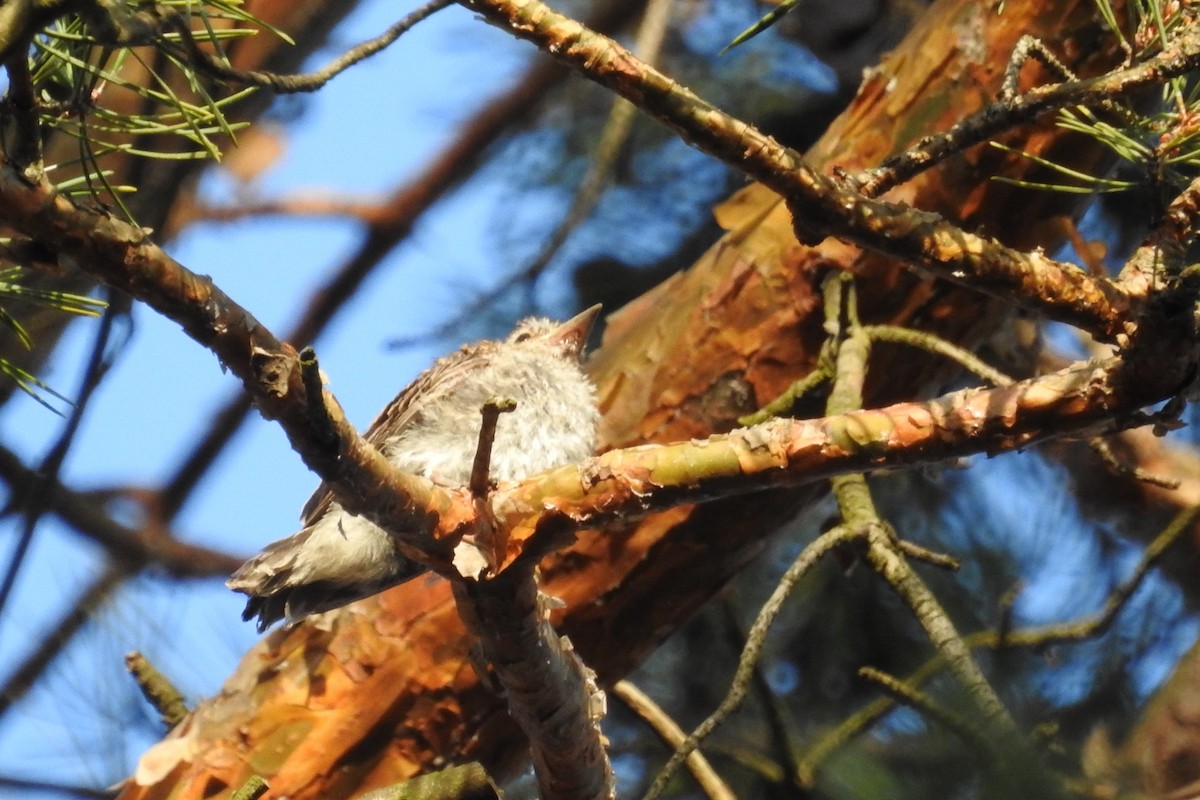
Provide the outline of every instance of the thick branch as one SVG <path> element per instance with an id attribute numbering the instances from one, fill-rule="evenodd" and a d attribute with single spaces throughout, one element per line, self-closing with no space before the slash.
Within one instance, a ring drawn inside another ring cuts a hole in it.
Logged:
<path id="1" fill-rule="evenodd" d="M 472 173 L 489 146 L 512 125 L 526 119 L 535 103 L 570 73 L 550 61 L 532 65 L 507 91 L 496 97 L 463 124 L 458 134 L 428 163 L 425 172 L 396 189 L 372 214 L 358 250 L 332 272 L 329 281 L 313 294 L 310 303 L 287 338 L 295 344 L 311 344 L 389 252 L 405 240 L 420 216 L 447 192 Z M 163 508 L 165 517 L 172 517 L 242 423 L 250 406 L 240 392 L 215 414 L 210 429 L 163 488 Z M 637 0 L 621 0 L 599 8 L 588 24 L 601 30 L 619 28 L 638 5 Z"/>
<path id="2" fill-rule="evenodd" d="M 680 134 L 689 144 L 734 166 L 787 199 L 800 237 L 814 242 L 831 235 L 931 271 L 939 277 L 1004 298 L 1057 320 L 1081 327 L 1103 340 L 1112 340 L 1125 329 L 1132 302 L 1116 284 L 1037 254 L 1012 250 L 991 239 L 967 232 L 935 215 L 863 197 L 808 166 L 802 156 L 749 125 L 722 112 L 650 66 L 613 41 L 534 0 L 461 0 L 466 6 L 580 70 L 587 77 L 621 94 Z M 1108 96 L 1200 66 L 1200 35 L 1192 36 L 1135 75 L 1124 72 L 1080 83 L 1062 102 L 1084 100 L 1100 85 Z"/>
<path id="3" fill-rule="evenodd" d="M 486 662 L 494 668 L 511 713 L 530 740 L 540 797 L 546 800 L 576 799 L 611 800 L 615 797 L 615 779 L 599 732 L 599 720 L 604 715 L 603 696 L 593 674 L 582 662 L 567 639 L 558 635 L 550 625 L 547 598 L 538 592 L 533 560 L 526 560 L 494 579 L 481 581 L 456 581 L 453 588 L 460 616 L 480 642 Z"/>
<path id="4" fill-rule="evenodd" d="M 1009 387 L 956 393 L 927 404 L 906 404 L 817 421 L 776 421 L 700 443 L 615 451 L 584 465 L 557 471 L 511 495 L 499 494 L 496 506 L 510 521 L 554 497 L 556 512 L 581 521 L 595 521 L 594 512 L 603 506 L 606 518 L 684 502 L 812 480 L 835 474 L 944 458 L 972 452 L 1013 449 L 1047 436 L 1113 423 L 1114 414 L 1129 418 L 1141 407 L 1174 395 L 1189 381 L 1187 360 L 1166 354 L 1151 365 L 1141 364 L 1135 381 L 1123 375 L 1120 361 L 1074 368 Z M 307 464 L 326 480 L 339 485 L 339 498 L 345 506 L 400 534 L 402 540 L 444 568 L 450 561 L 448 547 L 431 545 L 430 536 L 439 518 L 443 532 L 462 522 L 449 495 L 424 480 L 398 472 L 356 435 L 330 397 L 330 409 L 340 436 L 340 448 L 324 447 L 310 429 L 311 419 L 294 353 L 209 281 L 190 272 L 147 239 L 142 231 L 118 220 L 79 209 L 44 185 L 31 186 L 8 168 L 0 172 L 0 212 L 27 235 L 56 243 L 61 254 L 118 288 L 130 292 L 181 325 L 189 335 L 212 350 L 241 379 L 266 417 L 278 420 Z"/>
<path id="5" fill-rule="evenodd" d="M 596 522 L 596 510 L 611 518 L 696 500 L 815 480 L 835 474 L 1022 447 L 1042 438 L 1097 426 L 1130 424 L 1137 409 L 1177 394 L 1189 381 L 1189 359 L 1166 353 L 1144 352 L 1135 380 L 1125 374 L 1119 361 L 1073 368 L 1009 387 L 960 391 L 927 404 L 909 403 L 817 421 L 775 421 L 703 442 L 611 452 L 579 467 L 566 467 L 496 498 L 497 510 L 511 523 L 553 498 L 555 511 L 575 520 Z M 384 526 L 441 568 L 449 569 L 449 546 L 431 541 L 435 526 L 449 532 L 465 520 L 454 510 L 470 509 L 424 480 L 398 472 L 356 435 L 330 397 L 328 403 L 340 436 L 340 448 L 323 446 L 313 431 L 295 354 L 210 282 L 177 263 L 138 230 L 120 221 L 81 210 L 43 185 L 31 187 L 8 168 L 0 172 L 0 211 L 25 234 L 58 243 L 61 253 L 111 284 L 132 293 L 184 327 L 189 335 L 212 350 L 243 382 L 266 417 L 278 420 L 307 464 L 323 478 L 339 485 L 339 498 L 347 508 Z"/>
<path id="6" fill-rule="evenodd" d="M 1154 367 L 1147 366 L 1132 380 L 1122 360 L 1114 358 L 1102 363 L 1087 363 L 1005 387 L 960 390 L 927 402 L 910 402 L 813 420 L 778 419 L 703 440 L 613 450 L 579 465 L 567 466 L 496 493 L 493 505 L 498 519 L 513 528 L 509 554 L 531 546 L 551 547 L 547 541 L 531 541 L 518 548 L 520 540 L 550 538 L 535 532 L 555 526 L 531 527 L 545 510 L 588 525 L 628 521 L 631 517 L 685 503 L 819 481 L 835 475 L 939 461 L 984 452 L 991 454 L 1020 449 L 1041 440 L 1145 423 L 1140 408 L 1175 395 L 1191 380 L 1189 360 L 1164 358 Z"/>
<path id="7" fill-rule="evenodd" d="M 449 570 L 449 547 L 435 543 L 430 535 L 437 520 L 453 520 L 451 497 L 426 480 L 399 472 L 357 435 L 330 394 L 324 398 L 339 440 L 330 444 L 311 425 L 312 419 L 295 350 L 277 339 L 249 313 L 234 302 L 207 278 L 188 271 L 149 239 L 144 231 L 115 218 L 81 209 L 43 182 L 32 186 L 7 165 L 0 169 L 0 215 L 15 229 L 54 248 L 61 259 L 138 298 L 182 326 L 187 334 L 216 354 L 223 366 L 239 377 L 265 417 L 278 421 L 307 465 L 336 488 L 338 499 L 346 508 L 402 535 L 412 546 L 412 554 Z"/>

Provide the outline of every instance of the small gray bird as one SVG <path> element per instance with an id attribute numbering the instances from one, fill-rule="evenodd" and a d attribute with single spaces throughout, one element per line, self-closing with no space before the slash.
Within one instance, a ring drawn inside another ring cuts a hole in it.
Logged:
<path id="1" fill-rule="evenodd" d="M 481 406 L 496 398 L 516 401 L 515 411 L 499 416 L 491 457 L 490 476 L 497 481 L 515 481 L 593 455 L 599 416 L 594 389 L 580 365 L 584 343 L 601 306 L 594 306 L 562 324 L 539 318 L 523 319 L 505 340 L 477 342 L 437 361 L 399 394 L 372 423 L 364 437 L 398 468 L 450 487 L 469 484 L 481 425 Z M 302 510 L 303 530 L 270 545 L 238 569 L 227 582 L 227 587 L 250 596 L 242 619 L 256 618 L 259 632 L 284 617 L 290 624 L 309 614 L 330 610 L 418 576 L 425 568 L 400 556 L 390 535 L 376 525 L 343 509 L 323 483 Z"/>

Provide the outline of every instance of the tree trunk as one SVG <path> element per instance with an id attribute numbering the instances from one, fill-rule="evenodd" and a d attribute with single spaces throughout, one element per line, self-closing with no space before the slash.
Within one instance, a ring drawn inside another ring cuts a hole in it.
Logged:
<path id="1" fill-rule="evenodd" d="M 309 798 L 341 796 L 402 780 L 443 762 L 480 759 L 494 775 L 505 776 L 522 763 L 524 747 L 499 698 L 480 685 L 469 660 L 469 644 L 444 581 L 421 578 L 312 624 L 273 633 L 248 654 L 224 688 L 145 756 L 123 798 L 209 797 L 258 773 L 269 780 L 274 797 Z M 828 269 L 850 269 L 860 276 L 860 304 L 864 320 L 923 328 L 970 346 L 1004 324 L 1006 309 L 989 298 L 922 277 L 833 239 L 811 248 L 797 243 L 788 212 L 775 194 L 751 185 L 716 210 L 726 234 L 695 265 L 613 315 L 592 369 L 604 411 L 603 436 L 605 447 L 700 437 L 734 427 L 736 418 L 765 404 L 813 366 L 822 337 L 820 280 Z M 615 680 L 632 669 L 761 549 L 771 533 L 818 495 L 816 488 L 721 501 L 657 514 L 623 530 L 581 534 L 575 546 L 543 563 L 543 589 L 567 602 L 556 622 L 605 682 Z M 1013 46 L 1024 33 L 1038 36 L 1076 72 L 1097 75 L 1119 60 L 1087 0 L 1008 0 L 1002 12 L 974 0 L 944 0 L 935 4 L 897 50 L 867 75 L 857 97 L 808 156 L 823 169 L 867 167 L 994 100 Z M 989 180 L 992 175 L 1026 176 L 1031 164 L 982 145 L 895 190 L 889 198 L 938 213 L 1020 249 L 1057 247 L 1076 196 L 1024 190 Z M 870 392 L 871 404 L 926 393 L 949 377 L 941 363 L 880 348 Z M 1090 171 L 1103 170 L 1104 153 L 1045 124 L 1026 126 L 1007 144 Z M 1031 63 L 1023 85 L 1050 79 Z"/>

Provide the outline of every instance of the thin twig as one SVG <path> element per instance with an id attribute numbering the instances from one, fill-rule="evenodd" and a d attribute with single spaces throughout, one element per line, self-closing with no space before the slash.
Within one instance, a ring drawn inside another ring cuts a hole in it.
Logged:
<path id="1" fill-rule="evenodd" d="M 230 800 L 258 800 L 270 789 L 267 781 L 258 775 L 253 775 L 231 794 Z"/>
<path id="2" fill-rule="evenodd" d="M 11 502 L 20 507 L 24 520 L 23 525 L 0 588 L 0 612 L 8 599 L 33 538 L 38 522 L 45 510 L 53 504 L 53 496 L 58 484 L 59 473 L 93 395 L 111 366 L 113 354 L 109 352 L 109 343 L 115 319 L 128 313 L 129 299 L 125 297 L 119 301 L 115 292 L 107 290 L 109 305 L 100 321 L 83 375 L 82 383 L 70 413 L 57 440 L 44 457 L 35 473 L 28 481 L 18 484 L 10 482 Z"/>
<path id="3" fill-rule="evenodd" d="M 1078 81 L 1078 76 L 1068 68 L 1036 37 L 1026 34 L 1021 37 L 1015 46 L 1003 79 L 1001 89 L 1001 99 L 1010 100 L 1017 95 L 1019 87 L 1020 72 L 1025 63 L 1031 59 L 1038 61 L 1053 71 L 1059 81 Z"/>
<path id="4" fill-rule="evenodd" d="M 1180 511 L 1146 549 L 1136 568 L 1108 597 L 1100 611 L 1072 622 L 1015 630 L 980 631 L 969 635 L 964 640 L 969 648 L 1042 648 L 1054 645 L 1085 641 L 1105 632 L 1165 552 L 1187 532 L 1200 517 L 1200 506 L 1194 506 Z M 802 786 L 813 787 L 817 769 L 829 756 L 886 714 L 895 706 L 891 698 L 883 698 L 873 702 L 844 720 L 834 729 L 820 738 L 804 755 L 797 778 Z M 925 663 L 905 679 L 907 686 L 920 686 L 947 666 L 944 656 L 939 653 Z"/>
<path id="5" fill-rule="evenodd" d="M 769 682 L 760 663 L 756 665 L 753 674 L 753 689 L 760 704 L 765 709 L 766 719 L 774 744 L 775 759 L 784 769 L 783 781 L 797 774 L 799 750 L 790 731 L 787 706 L 775 692 Z M 746 636 L 739 623 L 734 612 L 733 604 L 727 599 L 720 603 L 726 622 L 740 649 L 746 640 Z M 793 784 L 796 790 L 803 788 Z"/>
<path id="6" fill-rule="evenodd" d="M 50 632 L 31 654 L 27 656 L 0 688 L 0 718 L 25 695 L 43 673 L 47 665 L 56 658 L 78 630 L 94 617 L 98 609 L 133 572 L 132 568 L 113 561 L 85 589 L 56 624 L 49 626 Z"/>
<path id="7" fill-rule="evenodd" d="M 507 398 L 493 398 L 486 402 L 480 410 L 481 416 L 481 425 L 469 483 L 469 488 L 473 497 L 482 498 L 487 495 L 491 484 L 490 477 L 491 459 L 497 425 L 501 414 L 513 412 L 516 408 L 516 402 Z"/>
<path id="8" fill-rule="evenodd" d="M 620 680 L 610 690 L 626 704 L 629 709 L 650 726 L 666 745 L 674 750 L 684 742 L 686 735 L 674 720 L 650 697 L 629 680 Z M 705 795 L 712 800 L 736 800 L 736 796 L 702 753 L 697 750 L 688 754 L 685 764 Z"/>
<path id="9" fill-rule="evenodd" d="M 1076 104 L 1094 103 L 1107 108 L 1114 108 L 1114 99 L 1195 69 L 1197 56 L 1195 32 L 1184 32 L 1172 47 L 1140 63 L 1106 73 L 1098 77 L 1039 86 L 1019 95 L 1001 100 L 953 125 L 949 130 L 926 137 L 911 147 L 884 162 L 880 167 L 865 171 L 852 180 L 865 196 L 876 197 L 940 163 L 950 156 L 993 138 L 1004 131 L 1036 119 L 1043 114 Z"/>
<path id="10" fill-rule="evenodd" d="M 970 649 L 935 596 L 892 544 L 892 537 L 880 526 L 872 526 L 868 536 L 867 561 L 905 603 L 925 631 L 936 650 L 941 653 L 949 669 L 960 681 L 977 704 L 987 722 L 1006 740 L 1013 743 L 1020 742 L 1021 736 L 1015 722 L 971 654 Z"/>
<path id="11" fill-rule="evenodd" d="M 319 70 L 304 74 L 281 74 L 269 71 L 237 69 L 222 62 L 201 48 L 193 36 L 183 15 L 173 14 L 167 17 L 166 23 L 178 36 L 189 59 L 202 71 L 227 81 L 272 89 L 281 94 L 316 91 L 343 71 L 386 48 L 415 25 L 440 10 L 452 4 L 454 0 L 429 0 L 378 36 L 354 46 Z"/>
<path id="12" fill-rule="evenodd" d="M 802 550 L 780 579 L 772 593 L 760 609 L 750 629 L 728 692 L 717 708 L 686 737 L 657 775 L 642 800 L 657 800 L 688 755 L 699 747 L 702 742 L 725 719 L 738 708 L 748 692 L 765 641 L 766 635 L 785 602 L 799 582 L 822 557 L 853 533 L 847 529 L 838 527 L 824 533 Z"/>
<path id="13" fill-rule="evenodd" d="M 1118 458 L 1107 441 L 1102 437 L 1093 437 L 1088 440 L 1088 445 L 1101 459 L 1113 474 L 1128 477 L 1168 490 L 1177 490 L 1181 485 L 1181 479 L 1155 474 L 1146 470 L 1139 466 L 1127 463 Z"/>
<path id="14" fill-rule="evenodd" d="M 872 667 L 861 667 L 858 674 L 876 684 L 895 701 L 913 708 L 952 731 L 987 758 L 989 764 L 993 766 L 1000 760 L 998 752 L 986 733 L 968 719 L 945 708 L 915 687 L 891 675 Z"/>
<path id="15" fill-rule="evenodd" d="M 961 561 L 947 554 L 936 552 L 904 539 L 897 539 L 896 545 L 904 555 L 910 558 L 922 561 L 937 567 L 951 571 L 957 571 L 961 566 Z"/>
<path id="16" fill-rule="evenodd" d="M 972 373 L 997 386 L 1008 386 L 1015 382 L 1012 378 L 989 365 L 973 353 L 964 348 L 928 332 L 892 325 L 863 325 L 863 332 L 874 341 L 882 341 L 900 344 L 925 350 L 953 361 Z"/>
<path id="17" fill-rule="evenodd" d="M 1192 506 L 1179 512 L 1146 548 L 1138 564 L 1128 577 L 1107 598 L 1104 605 L 1097 613 L 1068 624 L 1055 624 L 1013 632 L 1002 640 L 986 632 L 969 637 L 973 646 L 1035 647 L 1084 640 L 1107 630 L 1125 605 L 1168 549 L 1190 530 L 1200 517 L 1200 506 Z"/>
<path id="18" fill-rule="evenodd" d="M 305 347 L 299 355 L 299 359 L 308 410 L 309 422 L 314 436 L 321 442 L 333 443 L 337 441 L 337 431 L 326 404 L 323 381 L 315 351 L 310 347 Z"/>
<path id="19" fill-rule="evenodd" d="M 757 411 L 739 418 L 738 424 L 744 426 L 755 425 L 777 416 L 789 414 L 795 406 L 796 402 L 822 385 L 830 381 L 832 373 L 818 362 L 817 367 L 803 377 L 797 380 L 782 393 Z"/>
<path id="20" fill-rule="evenodd" d="M 134 651 L 125 655 L 125 665 L 137 684 L 143 696 L 155 709 L 166 726 L 172 728 L 186 717 L 189 711 L 182 693 L 155 667 L 151 664 L 141 652 Z"/>

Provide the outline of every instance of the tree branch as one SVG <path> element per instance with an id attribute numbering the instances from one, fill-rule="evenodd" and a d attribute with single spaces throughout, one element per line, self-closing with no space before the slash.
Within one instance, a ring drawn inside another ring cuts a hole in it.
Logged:
<path id="1" fill-rule="evenodd" d="M 526 119 L 531 108 L 554 86 L 571 74 L 551 61 L 532 65 L 507 91 L 491 101 L 461 127 L 457 136 L 431 160 L 423 174 L 397 188 L 380 205 L 370 219 L 357 251 L 331 273 L 329 280 L 312 296 L 310 303 L 286 338 L 298 346 L 312 343 L 387 254 L 405 240 L 422 214 L 461 181 L 471 174 L 489 145 L 496 141 L 510 126 Z M 178 512 L 190 492 L 243 422 L 250 407 L 248 396 L 240 392 L 215 414 L 208 432 L 195 446 L 161 491 L 163 514 L 168 519 Z M 601 8 L 588 24 L 602 30 L 619 27 L 638 5 L 637 0 L 619 0 Z"/>
<path id="2" fill-rule="evenodd" d="M 540 797 L 549 800 L 612 800 L 615 796 L 615 780 L 598 725 L 604 714 L 604 694 L 597 685 L 594 672 L 586 667 L 566 637 L 560 637 L 550 624 L 548 598 L 538 591 L 535 573 L 536 559 L 526 559 L 493 579 L 455 581 L 453 587 L 457 608 L 466 626 L 479 640 L 484 658 L 494 668 L 512 716 L 529 739 Z"/>
<path id="3" fill-rule="evenodd" d="M 132 529 L 114 520 L 93 496 L 74 490 L 57 482 L 51 487 L 47 509 L 83 535 L 101 545 L 116 559 L 140 566 L 152 564 L 159 566 L 174 576 L 203 578 L 228 575 L 242 563 L 242 558 L 181 541 L 166 531 Z M 0 477 L 11 487 L 25 486 L 39 477 L 27 467 L 16 454 L 0 446 Z"/>
<path id="4" fill-rule="evenodd" d="M 383 34 L 354 46 L 320 69 L 308 74 L 282 74 L 270 71 L 237 69 L 222 62 L 202 49 L 193 37 L 187 20 L 179 14 L 171 14 L 166 18 L 167 24 L 178 36 L 187 55 L 198 68 L 209 74 L 231 82 L 254 86 L 270 88 L 282 94 L 316 91 L 338 75 L 363 60 L 383 50 L 418 23 L 451 4 L 455 0 L 430 0 L 387 29 Z"/>
<path id="5" fill-rule="evenodd" d="M 732 165 L 781 195 L 788 202 L 799 239 L 811 242 L 834 236 L 924 269 L 944 279 L 994 295 L 1054 319 L 1083 328 L 1099 339 L 1110 342 L 1123 332 L 1137 304 L 1117 284 L 1047 258 L 1041 252 L 1024 253 L 963 230 L 934 214 L 866 198 L 811 168 L 800 155 L 742 121 L 734 119 L 638 59 L 624 47 L 535 0 L 460 0 L 463 4 L 581 71 L 586 77 L 616 91 L 677 132 L 689 144 Z M 1084 101 L 1096 94 L 1110 95 L 1200 67 L 1200 33 L 1194 32 L 1134 74 L 1125 71 L 1071 85 L 1071 91 L 1054 97 L 1059 104 Z"/>
<path id="6" fill-rule="evenodd" d="M 1142 363 L 1134 376 L 1122 359 L 1075 365 L 1060 371 L 1003 387 L 963 389 L 926 402 L 909 402 L 812 420 L 777 419 L 702 440 L 613 450 L 578 465 L 569 465 L 496 492 L 493 502 L 498 521 L 513 532 L 508 552 L 553 549 L 544 515 L 561 516 L 589 526 L 635 517 L 681 504 L 818 481 L 835 475 L 941 461 L 984 452 L 991 454 L 1021 449 L 1048 438 L 1147 424 L 1139 409 L 1177 394 L 1191 381 L 1191 360 L 1166 356 L 1157 368 Z"/>
<path id="7" fill-rule="evenodd" d="M 1190 383 L 1194 355 L 1178 337 L 1191 328 L 1188 287 L 1156 297 L 1162 308 L 1150 316 L 1167 336 L 1146 335 L 1139 358 L 1079 366 L 1007 387 L 964 390 L 927 403 L 906 403 L 819 420 L 776 420 L 701 442 L 613 451 L 581 465 L 571 465 L 496 494 L 497 517 L 514 529 L 518 519 L 552 506 L 553 516 L 591 523 L 688 502 L 811 481 L 837 474 L 1023 447 L 1042 438 L 1098 427 L 1122 427 L 1144 423 L 1137 409 L 1177 395 Z M 130 292 L 179 324 L 240 377 L 266 417 L 278 420 L 295 448 L 314 471 L 337 487 L 343 505 L 394 532 L 400 542 L 433 568 L 452 575 L 451 541 L 471 515 L 469 502 L 395 469 L 349 427 L 331 395 L 326 399 L 340 442 L 331 448 L 315 436 L 295 354 L 215 286 L 172 260 L 139 230 L 119 220 L 81 210 L 43 184 L 31 187 L 8 167 L 0 171 L 0 211 L 23 233 L 57 245 L 61 254 L 113 285 Z M 556 528 L 544 524 L 524 531 Z"/>
<path id="8" fill-rule="evenodd" d="M 206 278 L 190 272 L 153 243 L 144 231 L 115 218 L 81 209 L 44 182 L 30 185 L 8 165 L 0 169 L 0 212 L 13 227 L 43 242 L 79 268 L 142 300 L 160 313 L 180 324 L 188 335 L 212 351 L 226 368 L 239 377 L 265 417 L 278 421 L 307 465 L 324 479 L 337 486 L 338 499 L 347 509 L 365 516 L 388 530 L 414 532 L 405 537 L 411 542 L 421 542 L 420 558 L 450 570 L 449 546 L 433 541 L 430 535 L 437 520 L 451 520 L 452 497 L 426 480 L 402 473 L 362 440 L 345 419 L 333 396 L 326 393 L 326 405 L 338 439 L 330 444 L 325 431 L 314 431 L 297 354 Z"/>

